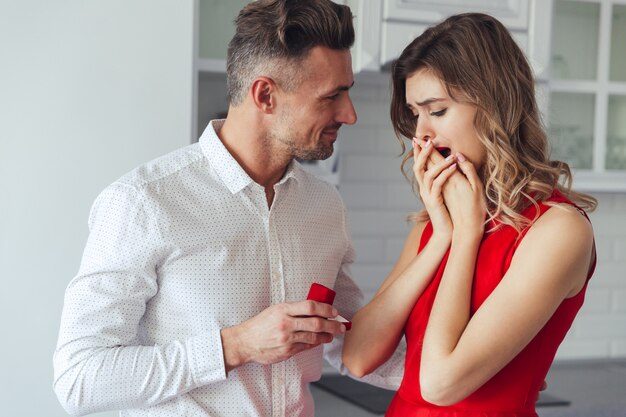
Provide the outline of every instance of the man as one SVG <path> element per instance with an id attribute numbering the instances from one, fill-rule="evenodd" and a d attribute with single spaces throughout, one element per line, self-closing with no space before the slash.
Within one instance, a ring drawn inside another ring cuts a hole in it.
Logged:
<path id="1" fill-rule="evenodd" d="M 362 294 L 348 274 L 353 255 L 342 201 L 334 188 L 305 172 L 294 159 L 328 159 L 341 126 L 356 123 L 356 116 L 348 91 L 354 83 L 349 50 L 354 40 L 351 10 L 326 0 L 261 0 L 244 7 L 236 21 L 237 31 L 229 46 L 227 70 L 230 104 L 227 119 L 212 121 L 198 142 L 136 169 L 109 186 L 95 201 L 89 218 L 90 234 L 79 273 L 68 286 L 55 359 L 55 392 L 66 409 L 74 415 L 119 408 L 124 416 L 314 416 L 308 384 L 321 376 L 323 352 L 332 364 L 341 369 L 341 336 L 346 326 L 329 318 L 352 315 L 361 305 Z M 313 281 L 336 289 L 335 307 L 305 299 Z M 394 360 L 370 381 L 394 387 L 401 380 L 402 360 Z"/>

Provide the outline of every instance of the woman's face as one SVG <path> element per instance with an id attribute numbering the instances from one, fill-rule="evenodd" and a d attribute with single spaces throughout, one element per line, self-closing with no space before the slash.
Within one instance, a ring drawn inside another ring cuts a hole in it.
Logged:
<path id="1" fill-rule="evenodd" d="M 476 107 L 470 104 L 453 101 L 448 94 L 442 81 L 427 70 L 420 70 L 406 79 L 406 104 L 413 114 L 417 118 L 415 136 L 420 140 L 431 140 L 433 145 L 445 156 L 459 152 L 472 162 L 479 172 L 486 159 L 486 151 L 479 139 L 474 127 L 474 120 L 476 112 Z"/>

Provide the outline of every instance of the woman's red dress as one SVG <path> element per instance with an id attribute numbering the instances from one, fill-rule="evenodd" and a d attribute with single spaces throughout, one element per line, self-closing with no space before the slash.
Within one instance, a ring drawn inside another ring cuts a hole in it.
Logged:
<path id="1" fill-rule="evenodd" d="M 439 407 L 422 399 L 419 382 L 421 351 L 425 330 L 435 297 L 447 260 L 447 253 L 433 280 L 415 305 L 405 327 L 407 343 L 407 354 L 403 381 L 386 414 L 389 417 L 536 417 L 535 404 L 538 398 L 540 388 L 552 363 L 558 347 L 564 338 L 583 302 L 587 285 L 576 295 L 563 301 L 546 324 L 524 349 L 503 369 L 470 396 L 453 406 Z M 486 234 L 481 243 L 477 257 L 471 303 L 471 314 L 473 315 L 502 279 L 510 265 L 513 255 L 528 229 L 524 230 L 521 236 L 511 226 L 505 226 Z M 432 226 L 429 221 L 423 232 L 419 247 L 421 251 L 432 235 Z M 555 203 L 574 204 L 556 190 L 547 201 Z M 528 219 L 534 219 L 536 207 L 531 205 L 523 213 Z M 539 207 L 540 216 L 552 207 L 540 202 Z M 587 283 L 595 267 L 595 260 L 588 274 Z"/>

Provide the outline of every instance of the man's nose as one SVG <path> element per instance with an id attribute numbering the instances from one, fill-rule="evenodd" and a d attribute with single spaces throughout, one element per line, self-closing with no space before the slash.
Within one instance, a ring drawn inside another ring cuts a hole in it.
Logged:
<path id="1" fill-rule="evenodd" d="M 349 95 L 346 94 L 346 98 L 343 103 L 339 117 L 337 121 L 341 123 L 351 125 L 356 123 L 357 119 L 357 115 L 352 101 Z"/>

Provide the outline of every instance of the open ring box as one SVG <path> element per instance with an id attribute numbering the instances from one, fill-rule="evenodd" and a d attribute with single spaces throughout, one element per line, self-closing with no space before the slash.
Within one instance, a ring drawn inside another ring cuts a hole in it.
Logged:
<path id="1" fill-rule="evenodd" d="M 307 298 L 307 300 L 312 300 L 325 303 L 332 305 L 333 304 L 336 293 L 334 290 L 327 287 L 321 284 L 317 283 L 313 283 L 310 288 Z M 329 320 L 337 320 L 338 321 L 344 324 L 347 331 L 351 329 L 352 323 L 340 315 L 336 317 Z"/>

